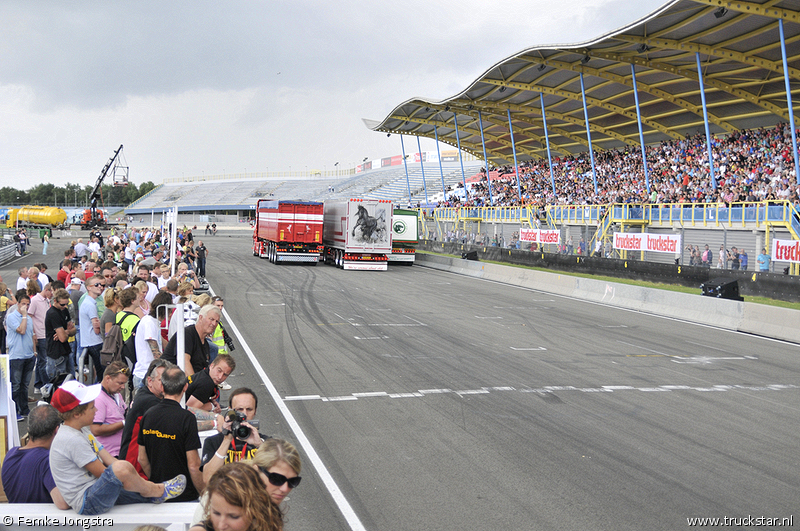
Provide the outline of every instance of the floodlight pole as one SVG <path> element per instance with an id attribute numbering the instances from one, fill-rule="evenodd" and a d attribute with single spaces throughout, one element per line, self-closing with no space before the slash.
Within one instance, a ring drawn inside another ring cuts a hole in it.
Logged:
<path id="1" fill-rule="evenodd" d="M 461 168 L 462 178 L 462 183 L 464 188 L 465 200 L 465 204 L 468 199 L 468 195 L 467 190 L 465 179 L 465 173 L 462 154 L 458 129 L 457 116 L 454 111 L 453 116 L 455 128 L 455 132 L 457 143 L 459 160 Z"/>
<path id="2" fill-rule="evenodd" d="M 516 151 L 514 138 L 513 127 L 511 118 L 510 109 L 507 109 L 507 112 L 509 127 L 511 141 L 514 160 L 515 173 L 517 182 L 518 198 L 521 204 L 521 188 L 520 181 L 519 170 Z"/>
<path id="3" fill-rule="evenodd" d="M 643 135 L 643 131 L 638 94 L 635 69 L 635 65 L 631 63 L 633 89 L 637 116 L 642 158 L 643 167 L 646 183 L 646 188 L 648 195 L 650 192 L 649 175 L 646 158 L 646 150 Z"/>
<path id="4" fill-rule="evenodd" d="M 417 134 L 418 148 L 420 158 L 420 162 L 422 175 L 426 206 L 428 204 L 428 200 L 427 189 L 424 171 L 424 167 L 423 154 L 421 149 L 420 138 Z"/>
<path id="5" fill-rule="evenodd" d="M 408 199 L 408 205 L 411 206 L 411 196 L 409 176 L 407 165 L 407 161 L 405 152 L 404 147 L 403 135 L 400 134 L 402 154 L 403 156 L 403 160 L 406 176 L 407 181 Z"/>
<path id="6" fill-rule="evenodd" d="M 788 112 L 789 116 L 793 149 L 793 155 L 795 167 L 795 178 L 800 180 L 800 164 L 798 156 L 798 150 L 797 139 L 791 92 L 786 49 L 783 19 L 779 18 L 779 25 L 781 44 L 782 58 L 787 98 Z"/>
<path id="7" fill-rule="evenodd" d="M 554 179 L 554 172 L 553 170 L 551 152 L 549 142 L 549 137 L 547 127 L 545 112 L 545 108 L 543 98 L 543 93 L 540 92 L 540 100 L 542 115 L 543 124 L 545 136 L 545 142 L 548 158 L 551 182 L 554 198 L 556 197 L 556 191 Z"/>
<path id="8" fill-rule="evenodd" d="M 439 163 L 442 186 L 443 197 L 446 202 L 446 197 L 445 184 L 443 172 L 442 161 L 439 144 L 437 126 L 434 125 L 434 129 L 437 151 L 437 155 Z"/>
<path id="9" fill-rule="evenodd" d="M 484 156 L 485 165 L 487 180 L 490 202 L 490 206 L 494 206 L 493 197 L 491 186 L 491 182 L 489 172 L 489 163 L 486 150 L 485 140 L 483 128 L 482 123 L 482 114 L 479 109 L 478 114 L 482 145 Z"/>
<path id="10" fill-rule="evenodd" d="M 709 164 L 710 177 L 713 189 L 717 190 L 717 184 L 714 171 L 713 157 L 707 106 L 704 89 L 702 70 L 699 52 L 696 52 L 696 58 L 701 99 L 702 103 L 705 129 L 706 135 Z"/>
<path id="11" fill-rule="evenodd" d="M 593 152 L 589 121 L 588 110 L 586 99 L 584 79 L 583 72 L 580 72 L 580 80 L 583 103 L 586 127 L 592 171 L 593 180 L 595 195 L 598 195 L 597 181 L 594 156 Z"/>

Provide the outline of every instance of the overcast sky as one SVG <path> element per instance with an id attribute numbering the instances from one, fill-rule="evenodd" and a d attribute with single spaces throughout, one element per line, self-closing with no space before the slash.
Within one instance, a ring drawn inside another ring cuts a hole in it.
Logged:
<path id="1" fill-rule="evenodd" d="M 361 118 L 382 120 L 400 103 L 415 96 L 441 100 L 457 94 L 495 63 L 529 46 L 585 41 L 637 20 L 665 3 L 660 0 L 486 0 L 322 1 L 89 1 L 1 0 L 0 15 L 0 185 L 26 189 L 41 182 L 91 184 L 120 143 L 134 183 L 184 176 L 332 168 L 335 161 L 347 168 L 367 157 L 375 159 L 400 153 L 399 137 L 368 131 Z M 416 152 L 416 141 L 406 138 L 406 152 Z M 434 142 L 423 142 L 423 150 L 435 149 Z"/>

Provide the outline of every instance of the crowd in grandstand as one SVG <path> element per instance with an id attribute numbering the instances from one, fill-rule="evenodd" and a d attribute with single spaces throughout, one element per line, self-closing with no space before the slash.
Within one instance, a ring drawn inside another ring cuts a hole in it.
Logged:
<path id="1" fill-rule="evenodd" d="M 716 190 L 711 182 L 705 134 L 646 147 L 649 190 L 638 146 L 595 152 L 596 192 L 589 153 L 553 158 L 552 166 L 555 191 L 551 179 L 550 167 L 547 159 L 538 159 L 519 164 L 521 199 L 518 193 L 516 176 L 512 166 L 498 168 L 499 177 L 492 180 L 491 198 L 494 206 L 531 205 L 535 206 L 628 203 L 727 203 L 747 201 L 787 200 L 800 205 L 800 187 L 794 174 L 791 134 L 788 124 L 779 124 L 774 127 L 740 131 L 714 138 L 712 144 Z M 453 194 L 439 206 L 492 206 L 486 178 L 472 186 L 466 201 Z"/>
<path id="2" fill-rule="evenodd" d="M 175 243 L 176 273 L 171 274 L 169 232 L 156 229 L 132 229 L 107 235 L 92 232 L 88 244 L 77 238 L 66 250 L 56 280 L 47 275 L 44 264 L 20 269 L 16 292 L 0 282 L 0 302 L 4 303 L 7 338 L 2 345 L 9 353 L 12 390 L 18 421 L 28 420 L 28 437 L 8 454 L 2 466 L 3 487 L 11 503 L 53 503 L 60 509 L 71 508 L 81 515 L 101 514 L 120 504 L 199 501 L 194 519 L 198 530 L 228 529 L 232 518 L 250 529 L 277 531 L 283 527 L 280 505 L 300 481 L 300 458 L 293 444 L 258 432 L 257 414 L 258 397 L 252 389 L 241 387 L 231 390 L 224 413 L 220 392 L 233 389 L 226 381 L 236 367 L 233 346 L 221 323 L 224 300 L 201 292 L 209 250 L 184 226 Z M 96 384 L 79 384 L 83 370 L 77 359 L 84 350 L 96 371 Z M 177 302 L 185 303 L 184 322 L 167 318 Z M 28 409 L 38 398 L 27 396 L 34 373 L 34 395 L 40 395 L 40 406 Z M 179 329 L 183 328 L 184 352 L 176 351 Z M 199 432 L 214 429 L 202 447 Z"/>

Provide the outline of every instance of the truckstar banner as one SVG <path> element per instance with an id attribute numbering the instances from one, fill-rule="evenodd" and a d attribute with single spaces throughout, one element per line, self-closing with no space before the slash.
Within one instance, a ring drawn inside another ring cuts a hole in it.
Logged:
<path id="1" fill-rule="evenodd" d="M 613 239 L 613 248 L 628 251 L 642 251 L 668 253 L 676 254 L 681 251 L 681 235 L 661 234 L 656 235 L 647 233 L 623 233 L 615 232 Z"/>
<path id="2" fill-rule="evenodd" d="M 546 244 L 558 244 L 560 241 L 560 230 L 550 230 L 530 229 L 520 228 L 520 241 L 533 243 Z"/>
<path id="3" fill-rule="evenodd" d="M 794 240 L 780 240 L 776 239 L 772 241 L 771 258 L 774 261 L 785 261 L 793 263 L 800 263 L 800 241 Z"/>

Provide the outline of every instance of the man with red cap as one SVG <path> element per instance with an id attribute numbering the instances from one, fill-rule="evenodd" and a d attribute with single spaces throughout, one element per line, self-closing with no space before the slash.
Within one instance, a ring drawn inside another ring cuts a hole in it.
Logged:
<path id="1" fill-rule="evenodd" d="M 50 454 L 50 467 L 54 480 L 66 502 L 81 515 L 93 515 L 105 513 L 113 506 L 136 503 L 160 503 L 179 496 L 186 488 L 186 476 L 179 475 L 163 483 L 153 483 L 142 478 L 130 463 L 113 458 L 90 432 L 96 410 L 94 403 L 101 391 L 101 384 L 86 386 L 74 380 L 70 380 L 63 383 L 54 393 L 50 404 L 57 409 L 64 423 L 52 443 Z"/>

